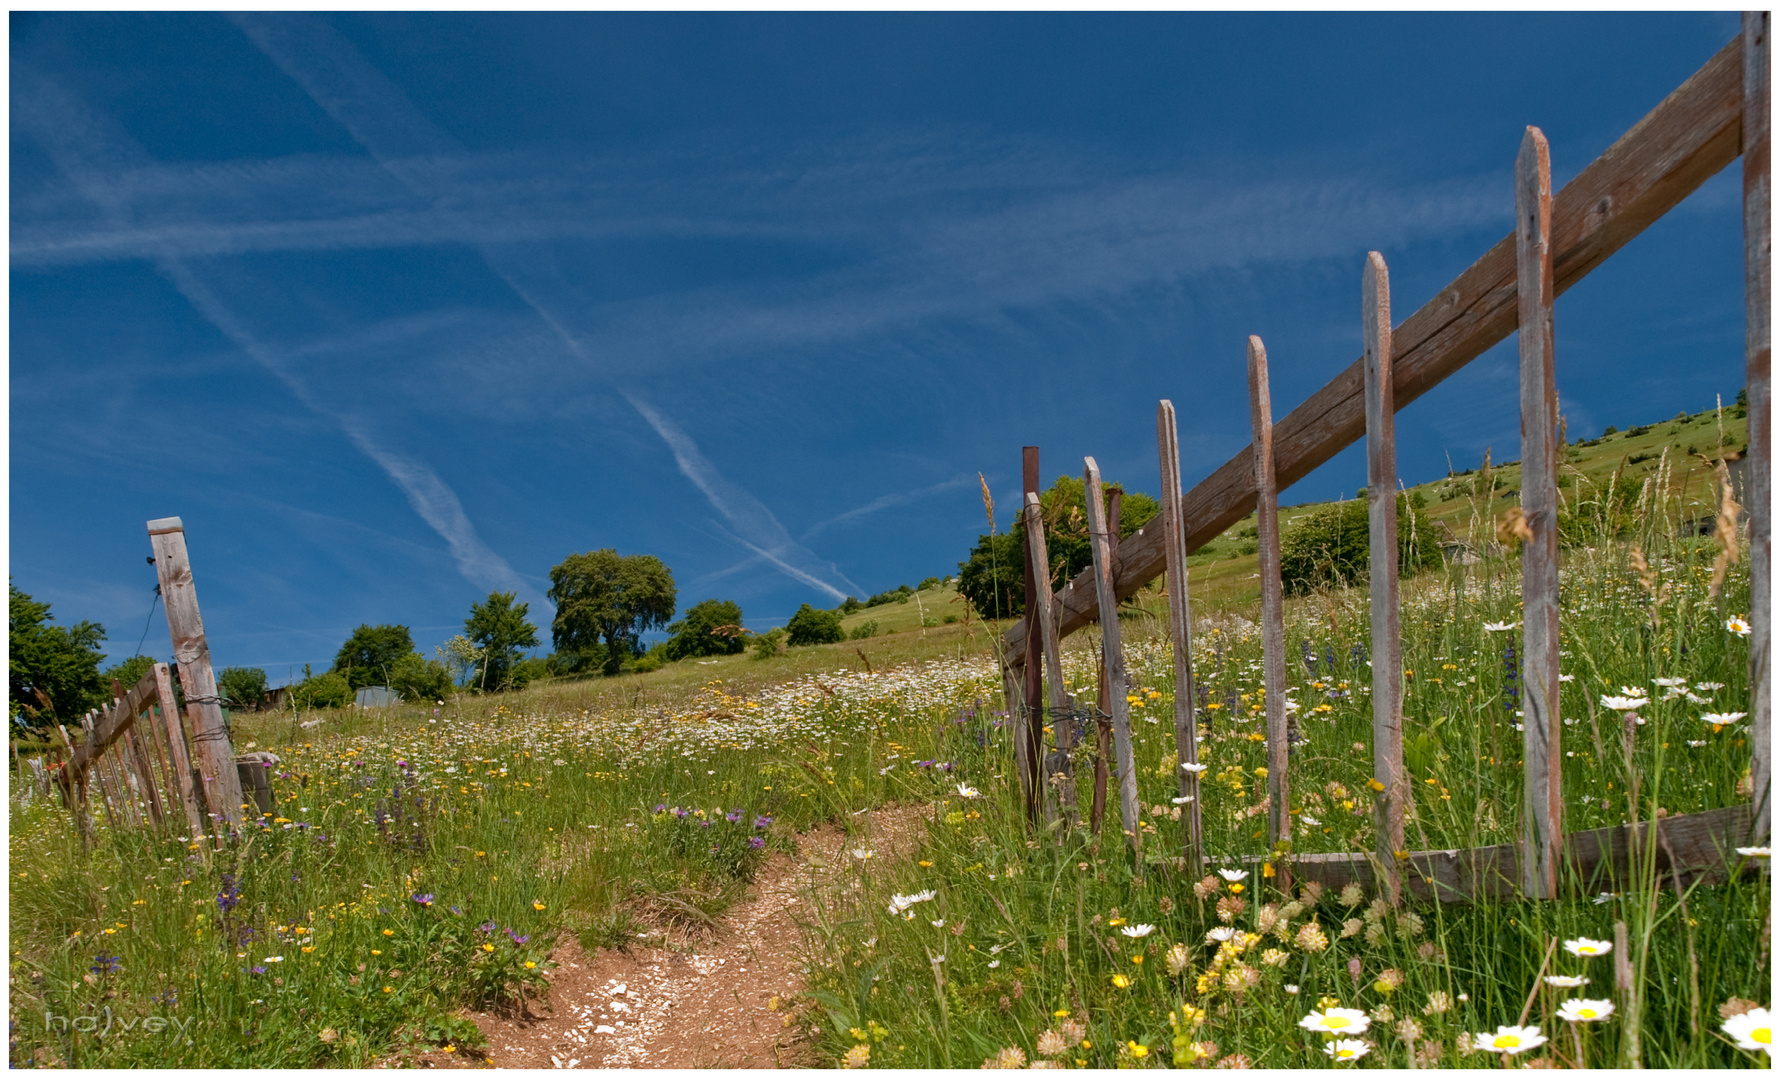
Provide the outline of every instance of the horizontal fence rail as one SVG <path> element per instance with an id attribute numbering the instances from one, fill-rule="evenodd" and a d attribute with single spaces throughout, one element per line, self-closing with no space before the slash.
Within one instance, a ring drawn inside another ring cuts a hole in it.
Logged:
<path id="1" fill-rule="evenodd" d="M 1555 292 L 1559 295 L 1733 161 L 1741 153 L 1744 98 L 1742 44 L 1732 41 L 1554 196 L 1551 227 Z M 1393 397 L 1400 410 L 1518 329 L 1516 236 L 1511 233 L 1392 331 Z M 1365 435 L 1363 361 L 1358 359 L 1274 426 L 1275 475 L 1280 490 L 1288 487 Z M 1247 446 L 1182 497 L 1182 542 L 1189 555 L 1255 509 L 1256 493 L 1252 447 Z M 1130 597 L 1166 570 L 1166 550 L 1160 525 L 1151 525 L 1121 540 L 1114 591 L 1119 601 Z M 1056 595 L 1058 632 L 1065 636 L 1095 620 L 1098 604 L 1092 568 L 1083 570 Z M 1028 628 L 1023 618 L 1003 634 L 1008 664 L 1024 664 Z"/>

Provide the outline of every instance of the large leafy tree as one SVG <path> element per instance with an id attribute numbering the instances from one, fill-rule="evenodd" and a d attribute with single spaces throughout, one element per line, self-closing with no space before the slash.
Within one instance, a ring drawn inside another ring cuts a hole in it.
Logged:
<path id="1" fill-rule="evenodd" d="M 9 711 L 16 724 L 47 730 L 55 722 L 74 723 L 87 709 L 106 701 L 108 688 L 99 671 L 103 654 L 96 646 L 107 638 L 103 626 L 86 620 L 68 627 L 51 625 L 50 604 L 38 602 L 9 583 Z"/>
<path id="2" fill-rule="evenodd" d="M 736 602 L 711 599 L 699 603 L 687 610 L 680 620 L 670 624 L 667 628 L 672 635 L 666 643 L 666 653 L 670 660 L 679 660 L 687 657 L 738 654 L 744 649 L 741 630 L 742 611 Z"/>
<path id="3" fill-rule="evenodd" d="M 473 676 L 475 689 L 495 691 L 513 688 L 511 675 L 522 650 L 539 645 L 536 627 L 527 621 L 528 603 L 515 603 L 515 593 L 490 593 L 486 601 L 474 605 L 465 623 L 465 634 L 480 650 L 479 667 Z"/>
<path id="4" fill-rule="evenodd" d="M 395 666 L 402 658 L 415 651 L 409 628 L 402 625 L 363 625 L 358 627 L 340 649 L 330 671 L 345 676 L 353 689 L 374 685 L 387 685 Z"/>
<path id="5" fill-rule="evenodd" d="M 960 564 L 959 590 L 980 614 L 989 618 L 1014 617 L 1023 613 L 1025 546 L 1023 528 L 1016 523 L 1006 532 L 980 536 L 968 559 Z M 1066 475 L 1058 477 L 1050 488 L 1040 493 L 1040 506 L 1045 529 L 1050 587 L 1055 590 L 1093 562 L 1087 523 L 1084 479 Z M 1160 503 L 1148 494 L 1124 491 L 1119 484 L 1109 483 L 1102 485 L 1108 498 L 1114 489 L 1122 492 L 1119 534 L 1121 539 L 1130 537 L 1159 513 Z"/>
<path id="6" fill-rule="evenodd" d="M 219 693 L 225 703 L 234 708 L 253 708 L 267 692 L 267 676 L 262 668 L 229 667 L 216 674 L 216 682 Z"/>
<path id="7" fill-rule="evenodd" d="M 648 629 L 666 626 L 673 616 L 676 604 L 676 591 L 671 572 L 658 558 L 648 555 L 620 556 L 615 549 L 604 549 L 570 556 L 551 570 L 552 586 L 547 595 L 558 606 L 552 629 L 555 648 L 560 653 L 585 653 L 603 640 L 606 652 L 605 671 L 615 675 L 628 655 L 640 653 L 640 635 Z"/>

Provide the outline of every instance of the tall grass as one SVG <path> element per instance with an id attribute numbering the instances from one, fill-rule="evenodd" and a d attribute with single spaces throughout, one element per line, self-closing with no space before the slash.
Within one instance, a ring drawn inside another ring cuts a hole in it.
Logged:
<path id="1" fill-rule="evenodd" d="M 370 1064 L 422 1045 L 481 1051 L 466 1007 L 519 1008 L 540 990 L 553 940 L 573 932 L 589 947 L 710 923 L 739 896 L 763 858 L 821 820 L 863 831 L 869 807 L 920 802 L 933 810 L 925 845 L 909 862 L 873 862 L 854 893 L 813 897 L 812 980 L 804 1008 L 831 1063 L 932 1068 L 1040 1060 L 1075 1066 L 1233 1063 L 1292 1068 L 1331 1064 L 1330 1041 L 1299 1022 L 1332 1006 L 1365 1010 L 1359 1066 L 1486 1064 L 1461 1048 L 1469 1035 L 1524 1021 L 1550 1040 L 1512 1063 L 1713 1067 L 1762 1063 L 1721 1036 L 1719 1010 L 1734 997 L 1767 1004 L 1770 888 L 1764 863 L 1725 883 L 1678 890 L 1650 873 L 1611 896 L 1390 911 L 1369 895 L 1279 894 L 1268 877 L 1185 879 L 1171 731 L 1173 675 L 1156 596 L 1135 607 L 1127 634 L 1146 859 L 1131 860 L 1113 827 L 1105 836 L 1036 834 L 1023 823 L 987 626 L 715 664 L 412 708 L 292 717 L 237 718 L 236 745 L 278 752 L 277 812 L 243 829 L 193 837 L 101 828 L 85 850 L 61 807 L 37 802 L 13 812 L 9 854 L 13 1064 L 281 1067 Z M 1575 830 L 1733 804 L 1747 798 L 1747 713 L 1746 642 L 1726 621 L 1747 609 L 1747 574 L 1733 566 L 1721 596 L 1710 595 L 1714 543 L 1674 535 L 1683 510 L 1654 482 L 1633 515 L 1639 531 L 1565 552 L 1562 648 L 1566 826 Z M 1521 798 L 1514 631 L 1519 573 L 1512 552 L 1410 581 L 1404 591 L 1406 753 L 1418 793 L 1408 835 L 1419 849 L 1512 842 Z M 1292 752 L 1295 851 L 1370 850 L 1370 742 L 1365 597 L 1330 591 L 1292 604 L 1287 636 L 1300 742 Z M 1217 613 L 1195 636 L 1206 844 L 1221 866 L 1266 854 L 1259 641 L 1249 609 Z M 1093 633 L 1067 642 L 1068 682 L 1079 700 L 1093 700 Z M 1583 1025 L 1556 1019 L 1562 1001 L 1577 994 L 1615 1001 L 1612 1017 Z M 1600 959 L 1570 955 L 1562 941 L 1611 940 L 1622 922 L 1628 946 Z M 1600 699 L 1642 690 L 1639 724 Z M 1545 985 L 1541 974 L 1589 978 L 1575 991 Z M 1631 989 L 1615 990 L 1614 963 L 1626 960 Z"/>

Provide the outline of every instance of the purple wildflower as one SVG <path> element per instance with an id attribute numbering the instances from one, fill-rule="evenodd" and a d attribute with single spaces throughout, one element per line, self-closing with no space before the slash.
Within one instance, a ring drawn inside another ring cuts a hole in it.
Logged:
<path id="1" fill-rule="evenodd" d="M 416 893 L 411 898 L 412 901 L 422 906 L 430 907 L 434 902 L 434 894 L 428 893 Z"/>
<path id="2" fill-rule="evenodd" d="M 767 828 L 772 824 L 773 818 L 769 815 L 758 815 L 753 822 L 753 827 L 758 830 L 763 830 Z"/>
<path id="3" fill-rule="evenodd" d="M 751 848 L 758 849 L 765 847 L 765 841 L 763 837 L 759 836 L 751 836 L 748 841 Z"/>
<path id="4" fill-rule="evenodd" d="M 725 816 L 726 820 L 731 823 L 739 822 L 743 816 L 743 811 L 739 809 L 735 809 L 728 812 Z"/>
<path id="5" fill-rule="evenodd" d="M 493 932 L 498 928 L 498 924 L 492 920 L 480 924 L 477 928 L 479 933 L 488 934 Z"/>
<path id="6" fill-rule="evenodd" d="M 260 976 L 265 974 L 267 969 L 264 965 L 255 965 L 249 969 L 249 974 L 256 976 Z"/>

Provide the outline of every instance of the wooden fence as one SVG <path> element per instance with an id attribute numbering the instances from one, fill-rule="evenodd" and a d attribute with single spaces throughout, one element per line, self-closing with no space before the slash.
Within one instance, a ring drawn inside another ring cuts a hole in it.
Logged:
<path id="1" fill-rule="evenodd" d="M 154 561 L 173 642 L 185 708 L 180 709 L 169 664 L 156 663 L 133 688 L 114 684 L 112 704 L 91 711 L 78 722 L 83 736 L 77 741 L 62 724 L 54 730 L 62 745 L 63 758 L 50 769 L 86 840 L 92 836 L 91 797 L 95 787 L 111 828 L 184 828 L 196 839 L 208 832 L 208 821 L 240 824 L 244 809 L 238 764 L 229 741 L 199 613 L 182 523 L 177 517 L 148 522 Z"/>
<path id="2" fill-rule="evenodd" d="M 1158 519 L 1121 542 L 1103 513 L 1098 468 L 1088 457 L 1084 474 L 1094 563 L 1053 596 L 1036 588 L 1030 568 L 1048 566 L 1038 507 L 1037 448 L 1025 449 L 1026 616 L 1003 635 L 1004 674 L 1026 807 L 1036 822 L 1042 804 L 1055 827 L 1076 804 L 1066 760 L 1078 711 L 1063 690 L 1059 638 L 1094 621 L 1102 624 L 1102 715 L 1113 731 L 1124 833 L 1140 858 L 1142 849 L 1116 606 L 1166 571 L 1176 676 L 1174 700 L 1183 828 L 1181 854 L 1196 875 L 1204 865 L 1185 557 L 1252 511 L 1257 512 L 1262 588 L 1263 677 L 1268 755 L 1270 863 L 1279 874 L 1335 885 L 1364 880 L 1395 904 L 1404 894 L 1445 900 L 1558 895 L 1561 866 L 1581 883 L 1623 878 L 1631 850 L 1653 851 L 1660 870 L 1691 878 L 1724 872 L 1726 851 L 1770 836 L 1769 569 L 1770 531 L 1768 12 L 1745 13 L 1741 34 L 1554 196 L 1545 136 L 1529 126 L 1515 168 L 1516 229 L 1403 322 L 1393 327 L 1387 264 L 1377 251 L 1368 256 L 1361 281 L 1364 355 L 1274 426 L 1263 342 L 1248 339 L 1253 442 L 1183 495 L 1174 409 L 1164 400 L 1157 411 L 1163 504 Z M 1561 796 L 1562 726 L 1559 714 L 1556 472 L 1562 449 L 1557 408 L 1552 311 L 1555 298 L 1740 155 L 1744 181 L 1751 606 L 1750 661 L 1753 805 L 1664 818 L 1660 822 L 1565 834 Z M 1521 359 L 1525 800 L 1518 843 L 1465 851 L 1407 852 L 1403 824 L 1414 796 L 1403 764 L 1402 665 L 1398 622 L 1394 413 L 1517 329 Z M 1291 832 L 1288 757 L 1293 719 L 1287 712 L 1277 493 L 1363 437 L 1367 447 L 1370 559 L 1375 852 L 1287 856 Z M 1056 751 L 1043 754 L 1040 667 L 1048 669 Z"/>

